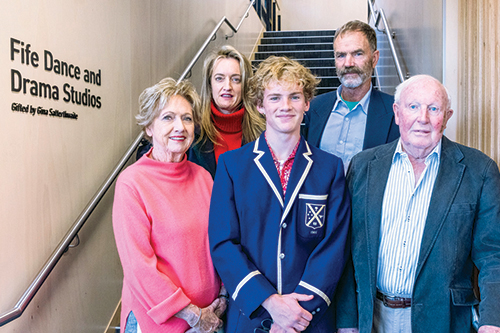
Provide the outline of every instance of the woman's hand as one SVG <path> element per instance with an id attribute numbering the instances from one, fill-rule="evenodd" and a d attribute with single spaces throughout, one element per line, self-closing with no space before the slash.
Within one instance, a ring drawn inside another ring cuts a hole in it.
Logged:
<path id="1" fill-rule="evenodd" d="M 217 316 L 214 311 L 219 307 L 221 302 L 220 298 L 218 298 L 207 307 L 202 309 L 192 304 L 190 304 L 180 311 L 174 316 L 185 320 L 192 328 L 186 331 L 186 333 L 210 333 L 214 332 L 222 326 L 222 322 Z"/>
<path id="2" fill-rule="evenodd" d="M 218 297 L 214 302 L 217 300 L 220 300 L 218 305 L 214 311 L 215 314 L 220 318 L 225 312 L 227 308 L 228 298 L 229 300 L 229 294 L 223 284 L 220 289 Z"/>

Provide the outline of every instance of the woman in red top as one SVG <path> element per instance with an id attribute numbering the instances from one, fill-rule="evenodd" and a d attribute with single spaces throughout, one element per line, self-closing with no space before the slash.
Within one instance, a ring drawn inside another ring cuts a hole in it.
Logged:
<path id="1" fill-rule="evenodd" d="M 201 91 L 202 104 L 201 111 L 201 123 L 196 132 L 197 136 L 195 143 L 189 151 L 189 160 L 207 169 L 214 178 L 216 167 L 219 156 L 226 151 L 239 148 L 244 144 L 255 140 L 265 128 L 265 120 L 248 98 L 248 81 L 253 73 L 249 60 L 242 54 L 231 46 L 225 45 L 217 52 L 210 55 L 205 59 L 203 74 L 203 81 Z"/>

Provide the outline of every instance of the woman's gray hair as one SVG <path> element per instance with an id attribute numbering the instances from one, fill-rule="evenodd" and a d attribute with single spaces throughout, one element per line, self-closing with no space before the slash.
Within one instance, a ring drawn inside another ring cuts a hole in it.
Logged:
<path id="1" fill-rule="evenodd" d="M 137 124 L 142 127 L 145 137 L 151 142 L 151 138 L 147 134 L 145 129 L 152 124 L 155 119 L 169 102 L 172 96 L 181 96 L 190 104 L 193 112 L 193 120 L 195 125 L 199 124 L 200 120 L 200 99 L 192 83 L 188 81 L 184 80 L 177 83 L 173 78 L 164 78 L 161 81 L 154 85 L 145 89 L 141 94 L 139 98 L 139 113 L 136 117 Z"/>

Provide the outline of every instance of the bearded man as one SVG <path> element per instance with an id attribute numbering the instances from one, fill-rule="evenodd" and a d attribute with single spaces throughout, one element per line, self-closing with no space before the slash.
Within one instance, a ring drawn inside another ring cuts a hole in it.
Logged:
<path id="1" fill-rule="evenodd" d="M 373 88 L 371 81 L 372 74 L 379 58 L 377 47 L 376 33 L 368 24 L 355 20 L 347 23 L 337 30 L 334 39 L 335 66 L 341 85 L 336 91 L 326 93 L 316 97 L 311 101 L 310 110 L 306 115 L 302 132 L 309 143 L 341 158 L 346 171 L 352 157 L 360 151 L 393 141 L 399 137 L 399 129 L 395 122 L 392 107 L 394 100 L 393 96 L 381 92 Z"/>

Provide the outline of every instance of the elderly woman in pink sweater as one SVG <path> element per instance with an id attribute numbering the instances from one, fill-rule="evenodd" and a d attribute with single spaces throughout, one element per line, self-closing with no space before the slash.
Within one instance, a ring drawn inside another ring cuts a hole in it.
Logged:
<path id="1" fill-rule="evenodd" d="M 194 127 L 199 118 L 199 98 L 191 84 L 184 80 L 177 84 L 173 79 L 168 78 L 147 89 L 140 96 L 140 112 L 136 119 L 153 145 L 152 149 L 139 160 L 121 173 L 116 184 L 113 212 L 113 225 L 118 251 L 124 272 L 121 320 L 123 332 L 207 333 L 216 331 L 223 324 L 219 317 L 225 312 L 227 295 L 213 266 L 209 251 L 208 234 L 208 213 L 213 181 L 209 173 L 203 168 L 188 161 L 185 155 L 194 138 Z"/>

